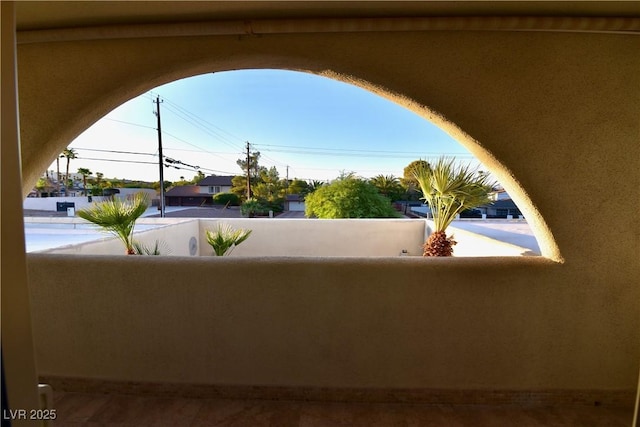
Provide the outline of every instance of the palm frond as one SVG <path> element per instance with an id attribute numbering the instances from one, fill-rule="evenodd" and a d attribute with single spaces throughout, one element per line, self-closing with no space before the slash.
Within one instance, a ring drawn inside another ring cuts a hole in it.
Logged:
<path id="1" fill-rule="evenodd" d="M 136 220 L 145 212 L 149 205 L 149 197 L 143 193 L 137 193 L 131 198 L 124 201 L 118 198 L 114 198 L 103 202 L 97 203 L 90 208 L 84 209 L 78 211 L 78 216 L 103 228 L 112 233 L 122 241 L 126 247 L 127 253 L 132 254 L 134 250 L 132 243 L 132 236 Z"/>
<path id="2" fill-rule="evenodd" d="M 156 240 L 153 246 L 148 246 L 136 240 L 132 240 L 132 245 L 134 249 L 136 255 L 158 255 L 169 254 L 171 251 L 167 246 L 165 242 L 163 242 Z"/>
<path id="3" fill-rule="evenodd" d="M 486 174 L 479 173 L 477 169 L 473 169 L 468 166 L 456 165 L 454 158 L 440 157 L 432 167 L 418 166 L 412 171 L 418 183 L 423 194 L 423 199 L 429 206 L 432 212 L 436 231 L 444 231 L 460 212 L 490 202 L 489 193 L 494 185 Z"/>
<path id="4" fill-rule="evenodd" d="M 230 254 L 235 247 L 245 241 L 251 234 L 252 230 L 246 229 L 234 229 L 231 225 L 224 223 L 218 223 L 216 228 L 213 230 L 206 230 L 207 241 L 212 247 L 216 256 L 222 256 Z"/>

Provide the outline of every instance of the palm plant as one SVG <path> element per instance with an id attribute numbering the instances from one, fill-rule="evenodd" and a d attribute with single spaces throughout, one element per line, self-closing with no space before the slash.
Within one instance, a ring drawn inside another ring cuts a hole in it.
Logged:
<path id="1" fill-rule="evenodd" d="M 456 244 L 454 240 L 446 235 L 446 229 L 460 212 L 485 204 L 490 202 L 489 194 L 494 184 L 485 173 L 481 173 L 469 166 L 457 165 L 454 158 L 449 159 L 442 157 L 432 166 L 417 165 L 414 169 L 413 174 L 419 185 L 423 195 L 422 199 L 428 204 L 432 212 L 435 230 L 429 237 L 423 247 L 423 256 L 451 256 L 453 252 L 452 246 Z"/>
<path id="2" fill-rule="evenodd" d="M 393 175 L 384 175 L 380 174 L 370 179 L 369 181 L 372 185 L 376 187 L 381 194 L 389 198 L 391 201 L 398 200 L 403 196 L 404 190 L 401 185 L 399 179 Z"/>
<path id="3" fill-rule="evenodd" d="M 319 180 L 312 180 L 308 181 L 308 189 L 307 194 L 313 193 L 315 191 L 319 188 L 326 184 L 324 183 L 326 182 Z"/>
<path id="4" fill-rule="evenodd" d="M 133 240 L 132 243 L 134 249 L 134 253 L 138 255 L 162 255 L 162 251 L 166 254 L 171 252 L 164 243 L 157 240 L 155 241 L 153 246 L 148 246 L 138 241 Z"/>
<path id="5" fill-rule="evenodd" d="M 222 256 L 230 254 L 233 249 L 248 238 L 252 231 L 247 229 L 236 229 L 225 223 L 218 223 L 216 229 L 212 230 L 206 230 L 207 241 L 212 247 L 216 256 Z"/>
<path id="6" fill-rule="evenodd" d="M 66 166 L 65 183 L 69 182 L 70 178 L 69 173 L 70 161 L 71 159 L 75 159 L 77 158 L 77 154 L 75 150 L 75 149 L 67 147 L 62 153 L 60 157 L 62 157 L 66 158 Z M 68 184 L 64 185 L 68 187 Z"/>
<path id="7" fill-rule="evenodd" d="M 115 198 L 102 202 L 96 204 L 89 208 L 78 211 L 78 216 L 103 228 L 112 233 L 124 243 L 127 255 L 137 254 L 132 237 L 136 220 L 145 212 L 149 205 L 149 197 L 143 193 L 137 193 L 130 199 L 123 201 L 119 198 Z"/>
<path id="8" fill-rule="evenodd" d="M 93 173 L 87 168 L 78 168 L 78 174 L 82 175 L 83 179 L 83 189 L 84 195 L 86 195 L 87 189 L 87 176 L 89 176 Z"/>

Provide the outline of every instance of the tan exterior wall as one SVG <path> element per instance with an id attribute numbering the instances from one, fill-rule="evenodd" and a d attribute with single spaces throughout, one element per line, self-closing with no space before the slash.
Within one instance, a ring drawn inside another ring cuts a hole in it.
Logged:
<path id="1" fill-rule="evenodd" d="M 633 35 L 560 32 L 418 31 L 346 33 L 171 37 L 21 44 L 18 50 L 24 188 L 30 188 L 58 152 L 75 136 L 117 105 L 159 84 L 198 73 L 245 68 L 280 68 L 304 70 L 363 85 L 437 123 L 468 147 L 498 177 L 532 225 L 545 258 L 423 260 L 419 259 L 180 259 L 83 258 L 84 265 L 114 272 L 89 281 L 75 265 L 76 257 L 29 255 L 29 276 L 39 372 L 49 374 L 158 381 L 389 387 L 624 389 L 635 389 L 640 355 L 640 228 L 638 218 L 640 107 L 640 39 Z"/>
<path id="2" fill-rule="evenodd" d="M 17 113 L 18 102 L 14 14 L 14 3 L 5 1 L 0 3 L 0 66 L 2 78 L 0 82 L 1 136 L 0 168 L 1 196 L 0 210 L 1 228 L 1 312 L 2 334 L 1 333 L 3 412 L 5 399 L 12 409 L 17 408 L 28 410 L 37 409 L 39 402 L 37 388 L 37 368 L 34 354 L 35 346 L 33 341 L 30 297 L 28 284 L 23 222 L 21 206 L 21 188 L 19 119 Z M 28 420 L 12 420 L 12 425 L 19 427 L 31 425 Z"/>
<path id="3" fill-rule="evenodd" d="M 567 280 L 565 268 L 541 257 L 472 259 L 364 258 L 356 261 L 346 258 L 278 258 L 82 257 L 32 254 L 28 256 L 37 360 L 40 374 L 110 380 L 200 384 L 359 387 L 534 390 L 541 389 L 634 390 L 636 337 L 626 328 L 637 323 L 636 302 L 624 297 L 604 309 L 601 301 L 611 301 L 611 288 L 595 282 Z"/>

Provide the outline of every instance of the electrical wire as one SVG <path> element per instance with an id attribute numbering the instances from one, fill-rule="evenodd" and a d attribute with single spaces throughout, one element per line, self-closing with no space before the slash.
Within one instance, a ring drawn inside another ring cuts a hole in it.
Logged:
<path id="1" fill-rule="evenodd" d="M 120 163 L 126 163 L 143 164 L 147 164 L 156 165 L 159 163 L 155 162 L 151 162 L 137 161 L 130 160 L 112 159 L 95 158 L 83 157 L 75 157 L 78 159 L 88 160 L 101 161 Z"/>
<path id="2" fill-rule="evenodd" d="M 123 154 L 140 155 L 144 155 L 157 156 L 157 154 L 151 153 L 138 152 L 124 151 L 114 150 L 96 149 L 81 147 L 74 147 L 74 149 L 79 150 L 86 151 L 103 152 L 112 153 Z"/>

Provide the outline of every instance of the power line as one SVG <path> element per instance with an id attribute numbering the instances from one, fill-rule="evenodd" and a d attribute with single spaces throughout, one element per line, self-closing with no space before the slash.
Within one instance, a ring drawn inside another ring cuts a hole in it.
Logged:
<path id="1" fill-rule="evenodd" d="M 192 149 L 185 149 L 170 147 L 165 147 L 167 146 L 163 147 L 167 150 L 183 152 L 193 152 L 200 153 L 203 151 L 200 149 L 196 150 Z M 208 151 L 206 152 L 210 154 L 221 155 L 238 155 L 238 153 L 236 152 L 224 152 L 226 151 L 214 152 Z"/>
<path id="2" fill-rule="evenodd" d="M 191 124 L 201 130 L 235 149 L 244 150 L 232 142 L 226 137 L 219 133 L 222 132 L 239 141 L 243 141 L 243 139 L 200 117 L 181 106 L 165 98 L 163 98 L 166 104 L 166 109 L 170 111 L 180 118 Z M 270 160 L 274 165 L 277 164 L 284 166 L 288 163 L 281 162 L 266 155 L 262 155 L 263 159 Z M 216 154 L 174 136 L 171 136 L 179 140 L 215 156 Z M 213 129 L 219 130 L 219 132 Z M 224 159 L 223 157 L 217 156 Z"/>
<path id="3" fill-rule="evenodd" d="M 416 154 L 374 154 L 364 154 L 368 152 L 365 149 L 358 153 L 344 152 L 327 152 L 303 150 L 291 150 L 267 149 L 263 151 L 308 155 L 319 156 L 342 157 L 378 158 L 393 158 L 404 159 L 420 157 L 424 157 L 428 153 Z M 455 158 L 474 158 L 472 155 L 462 154 L 456 154 Z M 443 155 L 441 152 L 437 155 Z"/>
<path id="4" fill-rule="evenodd" d="M 190 150 L 196 152 L 204 152 L 220 158 L 224 160 L 228 160 L 218 154 L 238 154 L 236 153 L 226 152 L 222 152 L 218 153 L 205 149 L 187 141 L 168 132 L 162 130 L 162 134 L 168 136 L 193 147 L 199 150 Z M 92 151 L 97 151 L 118 153 L 129 154 L 148 154 L 146 153 L 141 153 L 120 151 L 110 150 L 103 150 L 75 147 L 77 149 Z M 125 121 L 108 118 L 104 119 L 109 120 L 116 122 L 150 129 L 157 130 L 156 128 Z M 172 148 L 164 147 L 172 150 L 183 151 L 189 151 Z M 152 155 L 157 155 L 155 154 L 149 154 Z"/>
<path id="5" fill-rule="evenodd" d="M 252 144 L 257 146 L 285 148 L 300 149 L 306 149 L 322 151 L 350 152 L 378 153 L 401 154 L 413 154 L 418 155 L 423 154 L 424 156 L 425 153 L 420 151 L 410 151 L 384 150 L 359 149 L 337 148 L 319 147 L 299 146 L 295 146 L 275 144 Z M 427 154 L 443 154 L 441 153 L 426 153 Z"/>
<path id="6" fill-rule="evenodd" d="M 83 157 L 82 157 L 77 157 L 77 159 L 87 160 L 102 161 L 108 162 L 123 163 L 145 164 L 148 164 L 157 165 L 157 162 L 134 161 L 130 160 L 112 159 L 95 158 Z"/>
<path id="7" fill-rule="evenodd" d="M 243 139 L 208 121 L 202 118 L 191 112 L 185 108 L 169 100 L 164 99 L 168 104 L 174 107 L 178 110 L 191 117 L 195 120 L 204 123 L 204 127 L 206 128 L 210 126 L 222 132 L 239 141 L 245 142 Z M 234 146 L 234 148 L 240 148 L 240 146 Z M 227 137 L 222 137 L 225 139 Z"/>
<path id="8" fill-rule="evenodd" d="M 203 148 L 189 142 L 185 140 L 168 133 L 163 131 L 163 135 L 164 134 L 182 142 L 186 144 L 199 149 L 198 151 L 207 153 L 216 157 L 218 157 L 224 160 L 228 160 L 221 156 L 220 156 L 214 152 L 204 149 Z M 185 151 L 187 150 L 182 150 Z"/>
<path id="9" fill-rule="evenodd" d="M 109 117 L 105 117 L 102 119 L 106 120 L 121 123 L 139 127 L 151 129 L 156 130 L 154 127 L 125 121 L 114 119 Z"/>
<path id="10" fill-rule="evenodd" d="M 178 117 L 223 143 L 230 146 L 235 149 L 241 150 L 240 146 L 235 144 L 219 132 L 212 128 L 221 129 L 174 103 L 167 101 L 168 106 L 166 110 L 170 111 Z M 238 137 L 233 136 L 234 138 L 239 139 Z M 223 132 L 228 134 L 228 132 L 224 131 Z"/>
<path id="11" fill-rule="evenodd" d="M 157 154 L 153 153 L 133 152 L 129 151 L 109 150 L 101 149 L 96 149 L 80 147 L 73 147 L 77 150 L 89 151 L 100 152 L 114 153 L 121 154 L 144 155 L 157 156 L 155 155 Z"/>
<path id="12" fill-rule="evenodd" d="M 211 169 L 203 167 L 189 165 L 177 160 L 164 156 L 165 160 L 165 167 L 171 167 L 175 169 L 179 169 L 192 170 L 184 167 L 177 167 L 175 163 L 192 167 L 194 172 L 197 172 L 198 170 L 209 171 L 213 173 L 221 173 L 231 175 L 236 175 L 235 173 L 231 172 Z M 78 156 L 77 159 L 123 163 L 146 164 L 152 164 L 156 166 L 157 162 L 150 162 L 129 160 L 117 159 L 93 158 L 90 157 Z M 92 149 L 77 147 L 74 148 L 81 150 L 103 152 L 122 154 L 147 155 L 156 157 L 158 154 L 112 150 Z"/>

